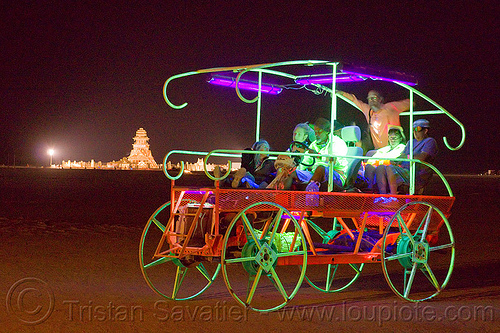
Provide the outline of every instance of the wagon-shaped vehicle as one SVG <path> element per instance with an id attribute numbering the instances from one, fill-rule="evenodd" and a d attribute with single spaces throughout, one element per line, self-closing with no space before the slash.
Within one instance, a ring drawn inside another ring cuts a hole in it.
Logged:
<path id="1" fill-rule="evenodd" d="M 388 195 L 350 191 L 334 192 L 331 176 L 327 192 L 311 192 L 292 190 L 228 188 L 219 185 L 230 175 L 232 163 L 244 154 L 259 153 L 243 150 L 216 149 L 209 152 L 172 150 L 164 158 L 163 171 L 171 181 L 170 201 L 158 208 L 149 219 L 142 234 L 139 251 L 140 266 L 147 284 L 159 295 L 172 300 L 188 300 L 199 296 L 211 286 L 220 272 L 231 295 L 241 305 L 257 311 L 272 311 L 282 308 L 295 296 L 304 281 L 319 292 L 330 293 L 344 290 L 360 276 L 366 263 L 379 263 L 390 288 L 400 297 L 409 301 L 422 301 L 438 295 L 446 286 L 452 273 L 455 254 L 455 243 L 448 218 L 455 198 L 446 180 L 436 167 L 413 158 L 412 151 L 408 159 L 388 159 L 410 162 L 410 184 L 407 195 Z M 338 99 L 351 103 L 336 91 L 336 83 L 375 80 L 390 82 L 408 91 L 411 109 L 403 114 L 412 125 L 415 115 L 445 114 L 460 127 L 462 139 L 458 146 L 452 147 L 444 136 L 443 142 L 449 150 L 459 149 L 465 141 L 465 131 L 461 123 L 447 111 L 415 88 L 415 83 L 399 72 L 385 74 L 365 68 L 355 68 L 336 62 L 307 60 L 234 67 L 204 69 L 172 76 L 164 84 L 164 99 L 174 109 L 183 109 L 188 104 L 175 105 L 167 95 L 169 84 L 174 80 L 200 74 L 209 76 L 209 82 L 233 87 L 243 102 L 257 104 L 256 141 L 260 134 L 260 118 L 262 94 L 304 88 L 331 98 L 331 120 L 336 120 Z M 204 170 L 209 183 L 180 185 L 179 180 L 184 170 L 183 162 L 177 175 L 167 169 L 169 158 L 174 155 L 197 155 L 204 158 Z M 415 166 L 420 162 L 433 170 L 446 189 L 447 195 L 425 195 L 415 190 Z M 208 160 L 214 156 L 228 158 L 226 170 L 220 175 L 208 170 Z M 346 159 L 356 167 L 369 157 L 349 151 Z M 433 108 L 416 112 L 413 101 L 418 97 Z M 298 157 L 301 153 L 270 151 L 269 156 L 287 155 Z M 341 130 L 348 135 L 351 130 L 359 141 L 359 129 L 349 126 Z M 352 167 L 348 179 L 352 182 L 359 168 Z M 257 96 L 251 100 L 242 90 L 252 90 Z M 266 82 L 267 77 L 277 78 L 272 85 Z"/>

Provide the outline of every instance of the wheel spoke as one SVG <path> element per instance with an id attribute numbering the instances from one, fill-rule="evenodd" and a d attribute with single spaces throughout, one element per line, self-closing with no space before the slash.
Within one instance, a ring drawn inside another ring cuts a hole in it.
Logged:
<path id="1" fill-rule="evenodd" d="M 188 269 L 185 267 L 180 267 L 178 266 L 177 268 L 172 295 L 172 299 L 175 299 L 179 290 L 180 286 L 181 286 L 184 279 L 186 275 Z"/>
<path id="2" fill-rule="evenodd" d="M 326 291 L 329 291 L 333 282 L 336 272 L 339 266 L 338 264 L 336 265 L 328 264 L 327 272 L 327 276 L 325 288 Z M 332 273 L 332 265 L 334 268 L 333 275 Z"/>
<path id="3" fill-rule="evenodd" d="M 247 214 L 242 214 L 241 217 L 244 223 L 245 230 L 250 234 L 251 238 L 252 239 L 253 239 L 258 249 L 259 251 L 261 247 L 260 241 L 259 243 L 258 239 L 259 239 L 255 233 L 253 228 L 251 224 L 246 215 Z"/>
<path id="4" fill-rule="evenodd" d="M 283 216 L 283 209 L 280 209 L 276 216 L 274 218 L 272 223 L 274 223 L 271 234 L 268 241 L 268 244 L 271 245 L 273 241 L 276 234 L 277 229 L 282 216 Z"/>
<path id="5" fill-rule="evenodd" d="M 199 263 L 196 267 L 196 268 L 203 276 L 208 282 L 212 281 L 212 276 L 211 278 L 210 274 L 203 263 Z M 216 270 L 216 273 L 219 269 L 220 265 L 219 265 Z"/>
<path id="6" fill-rule="evenodd" d="M 148 268 L 152 267 L 168 262 L 172 261 L 174 258 L 163 257 L 154 261 L 143 266 L 144 268 Z"/>
<path id="7" fill-rule="evenodd" d="M 421 240 L 424 240 L 426 237 L 427 233 L 431 218 L 432 212 L 433 211 L 432 207 L 429 207 L 428 212 L 427 210 L 426 214 L 423 219 L 425 222 L 424 227 L 422 233 Z"/>
<path id="8" fill-rule="evenodd" d="M 396 216 L 396 218 L 398 222 L 398 228 L 401 235 L 403 232 L 403 231 L 401 227 L 403 225 L 407 226 L 406 225 L 405 222 L 400 213 L 397 213 Z"/>
<path id="9" fill-rule="evenodd" d="M 272 281 L 276 288 L 283 297 L 284 297 L 285 301 L 288 301 L 289 299 L 287 293 L 284 288 L 274 268 L 271 268 L 270 272 L 271 274 L 271 276 L 269 276 L 270 280 Z"/>
<path id="10" fill-rule="evenodd" d="M 251 261 L 255 261 L 255 257 L 239 257 L 241 258 L 226 259 L 225 262 L 228 263 L 239 263 Z"/>
<path id="11" fill-rule="evenodd" d="M 165 232 L 165 226 L 159 221 L 158 221 L 155 217 L 151 219 L 154 224 L 163 232 Z"/>
<path id="12" fill-rule="evenodd" d="M 407 282 L 404 287 L 404 297 L 408 297 L 409 294 L 413 283 L 416 271 L 417 265 L 417 263 L 413 263 L 413 266 L 411 271 L 410 276 Z M 406 270 L 405 273 L 406 275 Z"/>
<path id="13" fill-rule="evenodd" d="M 329 293 L 338 292 L 347 288 L 354 283 L 361 274 L 364 264 L 328 264 L 323 267 L 326 267 L 326 275 L 321 266 L 317 266 L 323 277 L 316 283 L 310 276 L 305 278 L 307 283 L 318 291 Z"/>
<path id="14" fill-rule="evenodd" d="M 454 243 L 448 243 L 450 244 L 446 244 L 432 247 L 429 248 L 429 252 L 431 251 L 435 251 L 443 249 L 452 248 L 454 247 Z"/>
<path id="15" fill-rule="evenodd" d="M 385 257 L 386 262 L 387 261 L 390 261 L 400 259 L 407 257 L 409 257 L 413 254 L 411 253 L 406 253 L 402 254 L 395 254 L 389 257 Z"/>
<path id="16" fill-rule="evenodd" d="M 263 269 L 259 266 L 257 273 L 255 276 L 251 276 L 250 282 L 251 281 L 253 280 L 251 288 L 248 291 L 246 303 L 248 305 L 250 304 L 252 300 L 256 290 L 262 274 Z"/>
<path id="17" fill-rule="evenodd" d="M 440 286 L 438 281 L 437 280 L 428 263 L 424 263 L 425 271 L 423 267 L 421 270 L 424 274 L 429 280 L 436 289 L 438 291 L 440 291 Z"/>
<path id="18" fill-rule="evenodd" d="M 301 255 L 301 256 L 305 254 L 307 252 L 305 251 L 294 251 L 292 252 L 278 252 L 276 253 L 277 257 L 286 257 L 290 256 Z"/>
<path id="19" fill-rule="evenodd" d="M 328 233 L 324 231 L 321 227 L 317 226 L 316 224 L 311 221 L 307 219 L 303 219 L 307 224 L 308 225 L 322 238 L 320 239 L 324 239 L 327 235 Z"/>
<path id="20" fill-rule="evenodd" d="M 402 226 L 412 245 L 413 246 L 415 246 L 415 242 L 410 231 L 407 226 L 405 222 L 402 218 L 400 214 L 398 214 L 398 221 L 400 226 Z M 401 221 L 400 219 L 401 217 Z"/>
<path id="21" fill-rule="evenodd" d="M 359 267 L 355 264 L 349 264 L 349 265 L 355 272 L 359 274 L 360 272 L 361 274 L 361 270 L 360 267 Z"/>

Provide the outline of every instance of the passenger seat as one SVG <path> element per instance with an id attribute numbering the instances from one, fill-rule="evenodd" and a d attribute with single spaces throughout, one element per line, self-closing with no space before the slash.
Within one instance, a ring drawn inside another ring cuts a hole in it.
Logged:
<path id="1" fill-rule="evenodd" d="M 356 142 L 361 141 L 361 129 L 357 126 L 347 126 L 342 128 L 341 133 L 341 137 L 346 143 L 348 147 L 347 155 L 352 156 L 363 156 L 363 148 L 355 146 Z M 348 164 L 347 172 L 346 174 L 347 178 L 343 190 L 346 191 L 350 191 L 354 190 L 354 186 L 362 160 L 360 159 L 347 158 Z"/>

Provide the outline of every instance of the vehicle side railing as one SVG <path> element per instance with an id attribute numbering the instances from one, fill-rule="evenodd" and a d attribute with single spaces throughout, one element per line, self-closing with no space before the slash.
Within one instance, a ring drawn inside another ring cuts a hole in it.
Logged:
<path id="1" fill-rule="evenodd" d="M 213 156 L 216 157 L 241 158 L 242 154 L 257 154 L 261 155 L 263 151 L 236 150 L 224 149 L 217 149 L 209 152 L 205 152 L 181 150 L 172 150 L 166 155 L 163 161 L 163 170 L 168 179 L 175 180 L 180 178 L 184 172 L 185 166 L 183 161 L 180 162 L 181 167 L 177 175 L 174 176 L 170 174 L 166 168 L 168 160 L 173 154 L 177 154 L 201 156 L 204 157 L 203 170 L 209 179 L 216 181 L 220 181 L 228 177 L 232 169 L 232 161 L 228 159 L 227 164 L 226 173 L 217 178 L 208 171 L 207 166 L 209 158 Z M 277 155 L 298 156 L 307 156 L 330 160 L 330 168 L 333 168 L 333 159 L 338 157 L 347 159 L 368 160 L 392 161 L 401 162 L 411 162 L 421 164 L 427 166 L 437 174 L 446 188 L 449 196 L 453 198 L 453 193 L 448 182 L 442 173 L 432 164 L 415 159 L 401 158 L 386 158 L 388 157 L 375 158 L 372 156 L 330 155 L 322 154 L 306 154 L 298 152 L 290 152 L 266 151 L 265 154 L 275 158 Z"/>

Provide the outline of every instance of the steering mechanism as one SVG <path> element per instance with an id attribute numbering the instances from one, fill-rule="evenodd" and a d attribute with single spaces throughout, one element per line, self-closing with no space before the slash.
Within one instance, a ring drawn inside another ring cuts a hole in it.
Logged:
<path id="1" fill-rule="evenodd" d="M 304 152 L 309 149 L 308 145 L 302 142 L 298 141 L 292 141 L 290 144 L 289 149 L 291 152 L 295 152 L 294 148 L 299 149 L 304 149 Z M 312 157 L 312 160 L 311 164 L 309 164 L 303 163 L 303 157 L 305 156 L 293 156 L 293 158 L 296 164 L 297 165 L 301 164 L 307 167 L 312 167 L 315 163 L 315 157 Z"/>

